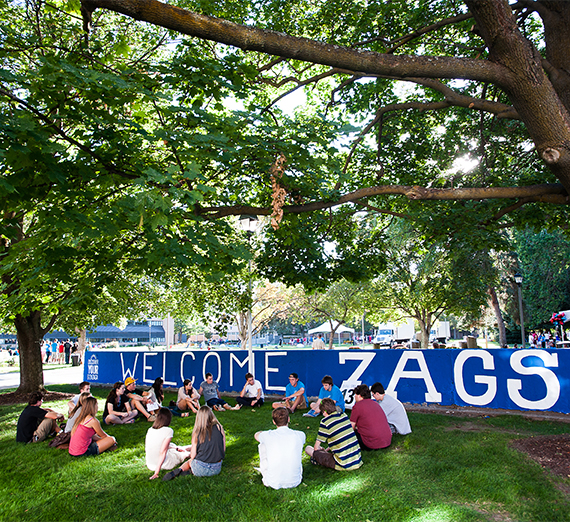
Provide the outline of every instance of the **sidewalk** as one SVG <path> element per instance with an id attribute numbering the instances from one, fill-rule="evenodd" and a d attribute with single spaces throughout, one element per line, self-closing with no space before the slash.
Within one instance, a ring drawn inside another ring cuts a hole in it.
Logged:
<path id="1" fill-rule="evenodd" d="M 83 381 L 83 373 L 84 367 L 82 365 L 74 367 L 70 366 L 65 368 L 55 369 L 51 369 L 44 367 L 44 385 L 61 384 L 78 384 Z M 0 389 L 17 388 L 20 383 L 20 376 L 19 372 L 12 372 L 10 373 L 0 373 Z"/>

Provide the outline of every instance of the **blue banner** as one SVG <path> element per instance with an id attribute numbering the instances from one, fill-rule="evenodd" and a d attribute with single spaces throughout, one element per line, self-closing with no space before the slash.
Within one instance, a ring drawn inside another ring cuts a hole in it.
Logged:
<path id="1" fill-rule="evenodd" d="M 532 349 L 524 350 L 492 349 L 386 350 L 254 350 L 254 375 L 261 382 L 266 393 L 284 393 L 289 374 L 295 372 L 305 385 L 308 395 L 317 396 L 320 389 L 322 376 L 329 374 L 344 393 L 348 408 L 353 404 L 352 389 L 359 384 L 371 385 L 380 381 L 388 393 L 403 402 L 486 407 L 485 408 L 554 411 L 570 414 L 570 350 L 552 350 Z M 164 378 L 164 387 L 180 387 L 184 379 L 191 379 L 197 388 L 204 379 L 206 373 L 211 373 L 223 392 L 239 392 L 243 387 L 248 369 L 248 354 L 247 350 L 143 351 L 92 350 L 85 354 L 85 380 L 94 383 L 111 384 L 131 376 L 138 380 L 138 386 L 150 386 L 158 376 Z"/>

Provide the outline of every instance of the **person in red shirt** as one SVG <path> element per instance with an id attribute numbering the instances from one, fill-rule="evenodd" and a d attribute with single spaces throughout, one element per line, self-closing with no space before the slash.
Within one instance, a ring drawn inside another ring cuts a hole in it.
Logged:
<path id="1" fill-rule="evenodd" d="M 363 384 L 354 388 L 354 393 L 355 403 L 352 409 L 350 420 L 360 445 L 363 450 L 374 450 L 389 447 L 391 443 L 392 433 L 385 414 L 381 406 L 376 402 L 371 399 L 371 394 L 367 385 Z"/>

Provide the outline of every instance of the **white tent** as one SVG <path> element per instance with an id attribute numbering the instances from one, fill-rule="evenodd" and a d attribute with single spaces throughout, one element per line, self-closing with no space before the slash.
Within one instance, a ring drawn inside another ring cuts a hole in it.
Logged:
<path id="1" fill-rule="evenodd" d="M 326 322 L 319 326 L 315 328 L 309 330 L 309 335 L 320 333 L 330 334 L 332 331 L 331 325 L 329 321 Z M 348 333 L 355 334 L 355 329 L 347 327 L 343 325 L 337 326 L 340 324 L 336 321 L 333 321 L 333 326 L 336 327 L 338 326 L 335 333 L 338 335 L 339 343 L 340 345 L 341 341 L 341 333 Z"/>

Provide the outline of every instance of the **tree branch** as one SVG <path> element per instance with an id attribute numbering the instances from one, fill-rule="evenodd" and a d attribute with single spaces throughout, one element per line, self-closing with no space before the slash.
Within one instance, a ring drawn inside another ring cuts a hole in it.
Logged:
<path id="1" fill-rule="evenodd" d="M 195 13 L 153 0 L 83 0 L 82 4 L 85 23 L 88 27 L 91 14 L 96 8 L 102 8 L 123 14 L 132 18 L 170 29 L 185 34 L 237 47 L 247 51 L 256 51 L 271 55 L 320 64 L 359 72 L 385 75 L 404 78 L 412 76 L 467 79 L 491 82 L 500 85 L 510 84 L 511 72 L 500 65 L 488 61 L 464 58 L 433 56 L 396 56 L 359 50 L 318 42 L 311 39 L 291 36 L 281 33 L 233 23 L 222 19 Z"/>

